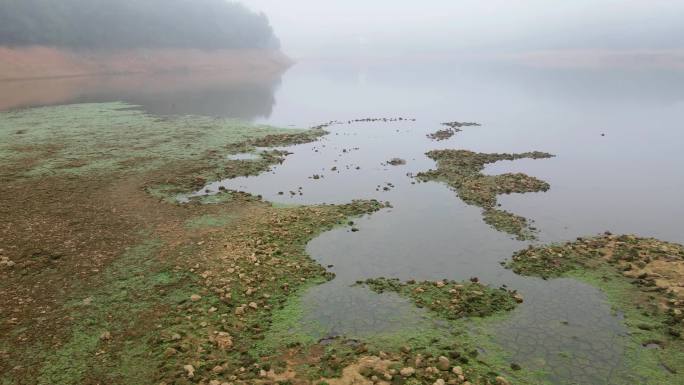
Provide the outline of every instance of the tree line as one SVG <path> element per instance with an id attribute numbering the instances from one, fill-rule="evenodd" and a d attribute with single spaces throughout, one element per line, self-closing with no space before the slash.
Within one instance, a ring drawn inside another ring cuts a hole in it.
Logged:
<path id="1" fill-rule="evenodd" d="M 241 4 L 224 0 L 0 0 L 0 45 L 13 46 L 40 45 L 75 48 L 197 48 L 209 49 L 276 48 L 280 45 L 265 15 L 254 13 Z"/>

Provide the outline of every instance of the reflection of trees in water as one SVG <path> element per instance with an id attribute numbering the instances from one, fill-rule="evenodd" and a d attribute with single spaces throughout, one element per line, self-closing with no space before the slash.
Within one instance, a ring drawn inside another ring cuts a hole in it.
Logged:
<path id="1" fill-rule="evenodd" d="M 275 104 L 274 92 L 281 83 L 283 71 L 259 71 L 248 73 L 225 73 L 212 71 L 206 72 L 171 74 L 112 76 L 37 80 L 9 82 L 0 88 L 0 110 L 16 108 L 47 105 L 96 102 L 122 101 L 142 106 L 145 111 L 158 115 L 186 114 L 236 118 L 248 120 L 270 116 Z"/>
<path id="2" fill-rule="evenodd" d="M 171 90 L 145 89 L 109 90 L 97 90 L 91 94 L 78 97 L 75 102 L 100 102 L 116 100 L 122 100 L 129 103 L 139 105 L 147 112 L 160 115 L 200 115 L 235 118 L 249 120 L 262 117 L 267 119 L 271 115 L 275 102 L 274 93 L 281 82 L 281 75 L 258 79 L 252 79 L 241 82 L 227 82 L 215 84 L 186 84 L 187 87 Z"/>

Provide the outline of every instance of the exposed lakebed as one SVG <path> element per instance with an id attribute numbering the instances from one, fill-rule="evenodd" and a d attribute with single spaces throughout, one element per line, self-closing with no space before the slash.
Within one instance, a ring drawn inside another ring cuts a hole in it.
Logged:
<path id="1" fill-rule="evenodd" d="M 212 194 L 224 189 L 245 191 L 282 204 L 312 204 L 345 202 L 352 197 L 391 202 L 391 207 L 323 234 L 309 243 L 308 253 L 336 276 L 333 280 L 311 288 L 302 295 L 304 313 L 298 323 L 299 330 L 321 339 L 330 337 L 365 338 L 375 334 L 400 333 L 407 330 L 433 327 L 430 317 L 405 299 L 393 293 L 378 294 L 365 287 L 354 285 L 357 281 L 381 277 L 390 277 L 405 280 L 467 280 L 474 277 L 493 287 L 504 285 L 520 292 L 525 301 L 509 317 L 489 325 L 480 337 L 493 340 L 511 354 L 509 358 L 529 369 L 548 371 L 550 380 L 556 383 L 624 383 L 630 374 L 624 366 L 622 339 L 627 332 L 601 292 L 592 286 L 572 279 L 545 280 L 521 277 L 500 266 L 500 262 L 526 245 L 508 234 L 497 231 L 482 221 L 478 207 L 464 204 L 456 193 L 440 182 L 422 182 L 413 175 L 435 168 L 435 163 L 424 154 L 430 150 L 446 148 L 462 149 L 458 137 L 437 143 L 425 136 L 439 123 L 404 120 L 393 122 L 359 122 L 335 124 L 325 128 L 331 133 L 316 142 L 287 148 L 292 153 L 283 164 L 260 176 L 230 179 L 209 184 L 196 194 Z M 406 165 L 387 165 L 387 159 L 397 158 L 406 159 Z M 486 130 L 486 126 L 472 129 Z"/>
<path id="2" fill-rule="evenodd" d="M 439 167 L 425 154 L 433 150 L 466 150 L 478 154 L 520 154 L 537 150 L 558 156 L 550 159 L 522 159 L 492 163 L 477 172 L 485 176 L 520 172 L 547 183 L 550 188 L 529 189 L 540 192 L 496 196 L 496 208 L 526 219 L 539 243 L 564 241 L 609 230 L 619 233 L 634 233 L 682 243 L 683 210 L 678 198 L 684 185 L 681 164 L 679 119 L 682 111 L 680 74 L 633 72 L 628 75 L 602 71 L 527 70 L 497 66 L 416 68 L 393 69 L 340 65 L 335 72 L 303 64 L 288 72 L 259 123 L 299 127 L 316 126 L 334 117 L 341 121 L 323 125 L 330 133 L 311 143 L 264 151 L 257 141 L 229 153 L 240 154 L 229 158 L 220 150 L 207 166 L 229 164 L 220 177 L 254 174 L 274 166 L 270 172 L 208 184 L 197 192 L 197 201 L 216 203 L 231 197 L 219 188 L 246 191 L 283 207 L 324 203 L 347 203 L 354 199 L 374 199 L 392 204 L 369 216 L 342 220 L 344 224 L 318 236 L 307 245 L 307 253 L 336 277 L 329 281 L 309 286 L 298 298 L 303 312 L 288 324 L 287 332 L 302 333 L 328 344 L 338 336 L 363 339 L 385 334 L 405 335 L 454 327 L 431 314 L 429 307 L 419 308 L 403 293 L 377 293 L 356 282 L 382 277 L 422 281 L 452 280 L 468 282 L 472 276 L 495 290 L 502 285 L 521 294 L 525 302 L 482 323 L 464 322 L 483 356 L 495 356 L 497 346 L 509 354 L 502 366 L 547 371 L 550 383 L 595 384 L 651 383 L 674 369 L 653 361 L 653 352 L 661 351 L 667 341 L 653 339 L 635 347 L 630 341 L 629 315 L 611 307 L 613 293 L 600 291 L 601 277 L 570 276 L 548 280 L 520 276 L 499 264 L 529 244 L 483 222 L 482 207 L 466 204 L 441 180 L 422 182 L 414 176 Z M 234 217 L 211 216 L 187 223 L 189 228 L 222 228 Z M 469 126 L 434 136 L 450 118 L 482 122 L 482 127 Z M 162 119 L 152 123 L 181 134 L 184 130 Z M 186 185 L 200 186 L 217 174 L 210 172 Z M 182 158 L 195 165 L 194 151 L 185 151 Z M 201 115 L 223 115 L 223 109 L 195 112 Z M 355 119 L 362 115 L 389 118 L 385 119 Z M 192 129 L 186 140 L 197 142 Z M 242 335 L 232 331 L 237 346 Z M 80 162 L 65 166 L 82 169 Z M 287 235 L 287 221 L 280 230 Z"/>

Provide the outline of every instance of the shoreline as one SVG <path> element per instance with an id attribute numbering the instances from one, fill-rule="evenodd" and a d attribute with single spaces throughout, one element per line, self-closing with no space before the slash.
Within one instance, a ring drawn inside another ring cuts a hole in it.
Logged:
<path id="1" fill-rule="evenodd" d="M 15 48 L 0 46 L 0 82 L 13 81 L 56 79 L 102 76 L 177 73 L 198 71 L 265 72 L 283 72 L 295 62 L 281 52 L 273 50 L 216 50 L 180 49 L 144 49 L 108 51 L 82 51 L 40 46 Z"/>

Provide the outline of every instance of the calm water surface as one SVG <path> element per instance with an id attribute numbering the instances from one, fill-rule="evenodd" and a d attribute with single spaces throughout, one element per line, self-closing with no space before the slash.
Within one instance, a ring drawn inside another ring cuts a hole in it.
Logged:
<path id="1" fill-rule="evenodd" d="M 321 235 L 308 245 L 309 254 L 336 274 L 336 278 L 305 293 L 306 320 L 322 328 L 321 337 L 332 335 L 361 336 L 425 323 L 425 314 L 394 295 L 376 295 L 363 288 L 350 286 L 357 280 L 381 276 L 408 279 L 467 279 L 475 276 L 492 285 L 506 285 L 521 291 L 526 301 L 492 331 L 497 341 L 525 366 L 549 370 L 555 383 L 592 384 L 623 384 L 620 337 L 626 332 L 599 290 L 570 279 L 544 280 L 518 277 L 498 264 L 526 244 L 490 228 L 482 220 L 479 208 L 463 204 L 447 186 L 437 183 L 417 183 L 411 176 L 435 166 L 423 153 L 433 148 L 457 148 L 483 152 L 519 152 L 537 150 L 557 154 L 557 158 L 497 163 L 486 168 L 486 173 L 523 172 L 550 182 L 549 192 L 500 196 L 502 208 L 536 221 L 540 242 L 562 241 L 607 230 L 617 233 L 634 233 L 684 243 L 684 151 L 684 70 L 533 68 L 508 63 L 443 61 L 357 61 L 342 62 L 304 61 L 281 76 L 220 85 L 186 80 L 187 88 L 140 92 L 137 88 L 89 90 L 36 104 L 121 100 L 136 103 L 152 113 L 188 113 L 242 118 L 282 126 L 308 127 L 335 119 L 345 123 L 329 127 L 331 134 L 314 143 L 293 147 L 286 162 L 261 176 L 213 182 L 205 188 L 216 192 L 220 186 L 251 192 L 274 202 L 304 204 L 345 202 L 366 197 L 391 202 L 392 207 L 356 221 L 359 233 L 342 227 Z M 447 141 L 433 142 L 425 135 L 440 128 L 441 121 L 479 121 L 483 127 L 470 127 Z M 346 124 L 348 120 L 370 117 L 408 117 L 415 121 Z M 395 156 L 407 160 L 407 165 L 391 166 L 384 163 Z"/>

